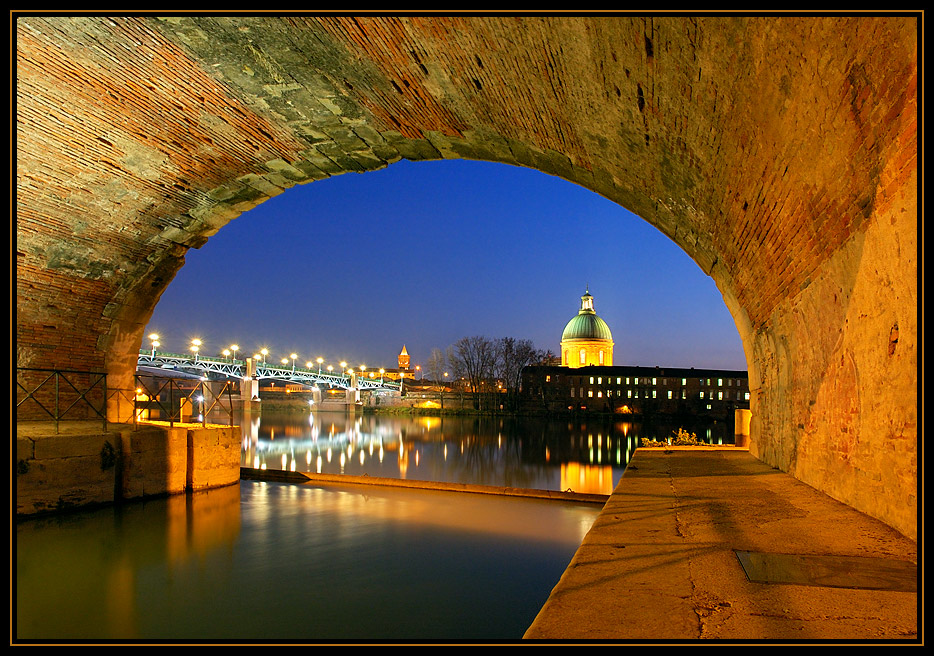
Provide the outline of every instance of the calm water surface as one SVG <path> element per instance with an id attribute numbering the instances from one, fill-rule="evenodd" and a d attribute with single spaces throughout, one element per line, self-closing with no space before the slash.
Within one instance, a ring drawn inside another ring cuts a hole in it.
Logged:
<path id="1" fill-rule="evenodd" d="M 16 526 L 15 637 L 20 640 L 431 640 L 520 640 L 601 510 L 595 505 L 408 489 L 303 485 L 245 481 L 223 489 L 23 522 Z M 243 463 L 247 466 L 608 493 L 617 482 L 631 453 L 630 439 L 646 429 L 604 421 L 578 422 L 529 420 L 356 417 L 269 413 L 243 420 Z"/>

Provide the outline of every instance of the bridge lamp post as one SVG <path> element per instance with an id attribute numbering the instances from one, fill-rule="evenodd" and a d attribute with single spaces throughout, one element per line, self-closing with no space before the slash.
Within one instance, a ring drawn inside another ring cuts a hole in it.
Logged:
<path id="1" fill-rule="evenodd" d="M 191 343 L 192 345 L 190 350 L 195 354 L 195 361 L 199 360 L 198 359 L 198 354 L 200 347 L 202 343 L 200 339 L 194 339 Z"/>
<path id="2" fill-rule="evenodd" d="M 154 357 L 156 347 L 160 345 L 158 339 L 160 335 L 153 333 L 148 336 L 151 342 L 152 346 L 152 351 L 151 355 Z"/>
<path id="3" fill-rule="evenodd" d="M 295 360 L 298 356 L 295 353 L 289 354 L 292 361 L 292 371 L 294 374 L 295 366 Z"/>
<path id="4" fill-rule="evenodd" d="M 332 365 L 328 365 L 327 369 L 330 375 L 333 371 L 333 367 Z"/>
<path id="5" fill-rule="evenodd" d="M 233 356 L 233 361 L 236 361 L 237 351 L 239 350 L 239 346 L 236 344 L 232 344 L 230 347 L 231 352 L 232 350 Z"/>
<path id="6" fill-rule="evenodd" d="M 383 383 L 383 378 L 385 371 L 385 369 L 381 368 L 379 370 L 380 376 L 380 380 L 381 386 Z"/>
<path id="7" fill-rule="evenodd" d="M 320 376 L 321 370 L 321 366 L 324 360 L 320 357 L 318 357 L 316 361 L 317 361 L 318 365 L 318 372 Z"/>
<path id="8" fill-rule="evenodd" d="M 230 355 L 230 350 L 228 349 L 224 349 L 222 352 L 225 358 L 225 362 L 227 359 Z"/>
<path id="9" fill-rule="evenodd" d="M 266 363 L 266 357 L 268 353 L 268 349 L 264 348 L 259 352 L 262 354 L 263 362 L 264 366 Z"/>

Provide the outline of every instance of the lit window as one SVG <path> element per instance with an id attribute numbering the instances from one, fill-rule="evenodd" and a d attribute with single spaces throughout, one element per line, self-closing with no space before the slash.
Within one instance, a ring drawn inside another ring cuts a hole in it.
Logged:
<path id="1" fill-rule="evenodd" d="M 673 397 L 673 392 L 670 390 L 669 389 L 667 393 L 668 395 L 668 399 L 672 399 Z"/>
<path id="2" fill-rule="evenodd" d="M 632 390 L 628 390 L 627 392 L 627 396 L 628 398 L 632 398 Z"/>
<path id="3" fill-rule="evenodd" d="M 607 396 L 608 398 L 612 397 L 613 393 L 612 390 L 607 390 Z"/>
<path id="4" fill-rule="evenodd" d="M 581 349 L 579 353 L 580 363 L 583 364 L 586 362 L 586 353 L 585 349 Z"/>
<path id="5" fill-rule="evenodd" d="M 704 392 L 702 391 L 700 391 L 700 398 L 703 399 L 704 397 Z"/>
<path id="6" fill-rule="evenodd" d="M 597 398 L 602 398 L 602 391 L 598 391 L 597 396 Z"/>
<path id="7" fill-rule="evenodd" d="M 709 411 L 711 409 L 711 405 L 709 404 L 708 403 L 706 407 Z"/>
<path id="8" fill-rule="evenodd" d="M 546 375 L 545 382 L 550 382 L 551 378 L 550 375 Z"/>
<path id="9" fill-rule="evenodd" d="M 749 394 L 747 391 L 745 394 L 745 400 L 749 400 Z"/>
<path id="10" fill-rule="evenodd" d="M 719 392 L 718 393 L 718 400 L 722 400 L 723 398 L 723 392 L 721 391 Z"/>
<path id="11" fill-rule="evenodd" d="M 572 398 L 575 397 L 575 391 L 573 387 L 570 390 L 570 395 Z"/>
<path id="12" fill-rule="evenodd" d="M 686 378 L 682 378 L 681 384 L 684 385 L 686 385 Z"/>
<path id="13" fill-rule="evenodd" d="M 626 384 L 629 385 L 630 383 L 630 378 L 628 377 L 626 377 Z"/>
<path id="14" fill-rule="evenodd" d="M 682 390 L 681 398 L 684 399 L 686 399 L 686 391 L 684 390 Z"/>
<path id="15" fill-rule="evenodd" d="M 652 377 L 652 385 L 656 385 L 657 383 L 657 378 Z"/>
<path id="16" fill-rule="evenodd" d="M 656 390 L 653 390 L 652 393 L 652 398 L 656 398 L 657 394 Z"/>
<path id="17" fill-rule="evenodd" d="M 592 398 L 593 396 L 593 392 L 592 390 L 588 390 L 588 398 Z"/>
<path id="18" fill-rule="evenodd" d="M 602 384 L 602 377 L 598 377 L 597 380 L 597 384 Z"/>
<path id="19" fill-rule="evenodd" d="M 605 351 L 601 350 L 599 352 L 599 361 L 600 365 L 603 365 L 604 363 L 604 352 Z"/>
<path id="20" fill-rule="evenodd" d="M 592 384 L 594 383 L 594 377 L 590 377 L 589 381 L 591 385 Z"/>
<path id="21" fill-rule="evenodd" d="M 617 377 L 616 382 L 617 385 L 620 385 L 621 383 L 621 378 L 619 377 Z"/>

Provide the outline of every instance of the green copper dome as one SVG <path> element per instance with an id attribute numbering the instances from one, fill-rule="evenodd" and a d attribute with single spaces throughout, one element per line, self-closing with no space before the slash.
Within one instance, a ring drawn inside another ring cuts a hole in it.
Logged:
<path id="1" fill-rule="evenodd" d="M 606 322 L 595 314 L 579 314 L 571 319 L 566 326 L 562 335 L 562 341 L 577 339 L 599 339 L 612 341 L 612 337 L 611 332 Z"/>
<path id="2" fill-rule="evenodd" d="M 588 290 L 581 298 L 581 308 L 578 314 L 569 321 L 564 329 L 562 336 L 562 341 L 578 339 L 599 339 L 612 341 L 612 335 L 609 327 L 604 320 L 597 316 L 593 308 L 593 299 Z"/>

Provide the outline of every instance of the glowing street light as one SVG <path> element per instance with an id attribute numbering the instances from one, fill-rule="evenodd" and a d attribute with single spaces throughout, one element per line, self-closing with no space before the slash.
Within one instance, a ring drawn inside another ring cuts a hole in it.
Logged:
<path id="1" fill-rule="evenodd" d="M 233 356 L 233 361 L 236 361 L 237 350 L 238 351 L 240 347 L 236 344 L 232 344 L 230 347 L 231 352 L 232 350 Z"/>
<path id="2" fill-rule="evenodd" d="M 380 376 L 380 380 L 381 386 L 383 383 L 383 378 L 385 371 L 384 367 L 379 369 Z"/>
<path id="3" fill-rule="evenodd" d="M 155 333 L 151 333 L 148 337 L 150 339 L 152 346 L 152 357 L 154 357 L 156 347 L 160 345 L 160 342 L 158 341 L 159 335 Z"/>
<path id="4" fill-rule="evenodd" d="M 329 373 L 329 374 L 333 372 L 333 367 L 332 365 L 328 365 L 327 369 Z"/>
<path id="5" fill-rule="evenodd" d="M 230 350 L 228 349 L 224 349 L 222 352 L 222 353 L 225 358 L 225 362 L 227 359 L 230 355 Z"/>
<path id="6" fill-rule="evenodd" d="M 292 361 L 292 370 L 294 374 L 295 364 L 295 360 L 298 356 L 294 353 L 290 353 L 290 357 Z"/>
<path id="7" fill-rule="evenodd" d="M 321 366 L 324 360 L 320 357 L 318 357 L 316 361 L 317 361 L 318 365 L 318 372 L 320 376 L 321 370 Z"/>
<path id="8" fill-rule="evenodd" d="M 266 357 L 268 353 L 268 349 L 264 348 L 259 352 L 262 354 L 263 362 L 264 366 L 266 363 Z"/>
<path id="9" fill-rule="evenodd" d="M 198 354 L 200 347 L 202 343 L 200 339 L 193 339 L 191 343 L 192 345 L 189 349 L 195 354 L 195 361 L 199 360 L 198 359 Z"/>

